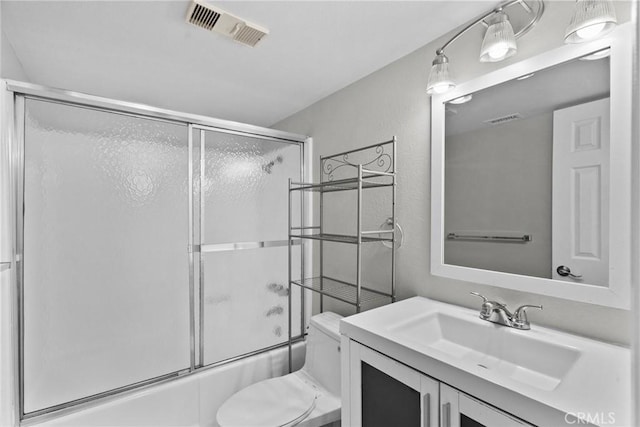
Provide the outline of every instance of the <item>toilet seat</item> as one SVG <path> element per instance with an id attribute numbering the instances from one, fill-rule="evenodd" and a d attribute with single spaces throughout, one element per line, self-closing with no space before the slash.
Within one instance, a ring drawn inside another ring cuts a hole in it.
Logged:
<path id="1" fill-rule="evenodd" d="M 224 427 L 245 427 L 249 426 L 272 427 L 288 427 L 299 423 L 311 413 L 315 407 L 318 394 L 317 390 L 294 373 L 281 377 L 274 378 L 259 382 L 243 389 L 227 400 L 220 408 L 217 414 L 217 422 Z"/>

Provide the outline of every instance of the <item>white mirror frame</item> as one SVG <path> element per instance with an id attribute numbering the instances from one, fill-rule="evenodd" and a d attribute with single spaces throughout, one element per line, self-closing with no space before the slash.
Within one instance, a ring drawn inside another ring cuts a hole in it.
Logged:
<path id="1" fill-rule="evenodd" d="M 632 166 L 631 162 L 632 98 L 632 24 L 628 23 L 620 26 L 606 38 L 578 45 L 565 45 L 458 85 L 453 91 L 431 97 L 431 168 L 431 273 L 438 276 L 582 302 L 624 309 L 630 309 L 631 253 L 631 195 Z M 444 263 L 444 218 L 445 102 L 516 78 L 523 75 L 563 63 L 610 46 L 611 50 L 610 62 L 611 132 L 610 159 L 611 163 L 609 244 L 610 252 L 608 287 L 576 283 L 570 283 L 556 280 L 453 265 Z"/>

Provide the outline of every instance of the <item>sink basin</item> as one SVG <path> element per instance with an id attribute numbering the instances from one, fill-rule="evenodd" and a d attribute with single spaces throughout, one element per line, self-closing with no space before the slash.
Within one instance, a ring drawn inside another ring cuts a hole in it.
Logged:
<path id="1" fill-rule="evenodd" d="M 615 422 L 609 424 L 623 426 L 633 425 L 631 418 L 632 401 L 630 397 L 632 359 L 629 349 L 533 324 L 530 330 L 523 331 L 488 322 L 479 318 L 479 308 L 471 309 L 421 297 L 414 297 L 344 318 L 340 325 L 340 333 L 349 340 L 370 348 L 436 380 L 442 382 L 527 421 L 536 426 L 567 425 L 566 414 L 615 414 Z"/>
<path id="2" fill-rule="evenodd" d="M 539 337 L 532 331 L 522 331 L 484 321 L 478 318 L 476 314 L 465 312 L 448 313 L 440 311 L 419 315 L 390 325 L 388 331 L 399 339 L 421 347 L 428 351 L 443 355 L 468 369 L 485 370 L 487 374 L 502 376 L 539 389 L 549 391 L 555 389 L 579 359 L 581 353 L 578 349 L 548 339 Z"/>

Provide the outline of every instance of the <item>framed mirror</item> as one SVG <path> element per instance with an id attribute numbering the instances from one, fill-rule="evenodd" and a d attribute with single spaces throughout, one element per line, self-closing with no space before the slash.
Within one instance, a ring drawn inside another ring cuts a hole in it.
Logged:
<path id="1" fill-rule="evenodd" d="M 631 204 L 631 30 L 628 25 L 619 28 L 608 38 L 581 45 L 566 45 L 459 85 L 450 93 L 432 97 L 432 213 L 431 270 L 434 275 L 618 308 L 629 308 Z"/>

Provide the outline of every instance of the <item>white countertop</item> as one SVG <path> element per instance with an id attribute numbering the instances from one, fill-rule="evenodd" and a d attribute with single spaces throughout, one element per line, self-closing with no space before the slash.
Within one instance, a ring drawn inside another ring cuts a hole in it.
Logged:
<path id="1" fill-rule="evenodd" d="M 629 349 L 542 327 L 532 324 L 531 330 L 523 331 L 489 323 L 478 318 L 479 310 L 472 310 L 420 297 L 415 297 L 345 318 L 340 322 L 340 333 L 449 385 L 533 424 L 541 426 L 585 425 L 585 418 L 593 424 L 623 426 L 631 426 L 630 390 L 631 362 Z M 397 332 L 402 321 L 433 312 L 464 316 L 465 320 L 505 329 L 505 334 L 528 334 L 536 339 L 559 343 L 580 350 L 580 356 L 558 385 L 550 390 L 545 390 L 456 359 Z M 581 423 L 572 417 L 566 418 L 566 414 L 583 414 Z"/>

